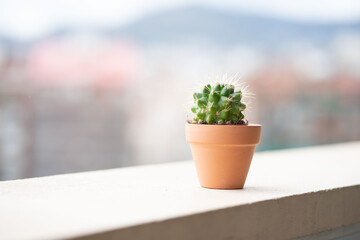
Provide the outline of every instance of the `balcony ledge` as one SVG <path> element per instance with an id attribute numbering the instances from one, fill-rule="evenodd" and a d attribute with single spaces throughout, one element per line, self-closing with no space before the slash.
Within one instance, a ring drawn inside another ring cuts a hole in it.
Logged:
<path id="1" fill-rule="evenodd" d="M 106 170 L 0 182 L 0 239 L 161 239 L 285 239 L 301 237 L 349 225 L 360 226 L 360 149 L 360 142 L 269 152 L 256 153 L 254 158 L 244 190 L 214 190 L 201 188 L 198 184 L 193 162 L 189 161 Z"/>

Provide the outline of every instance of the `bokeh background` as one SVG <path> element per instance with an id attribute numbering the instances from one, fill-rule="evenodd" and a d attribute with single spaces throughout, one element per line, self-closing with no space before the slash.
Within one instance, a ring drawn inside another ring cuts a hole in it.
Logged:
<path id="1" fill-rule="evenodd" d="M 0 0 L 0 180 L 39 176 L 191 159 L 191 153 L 183 135 L 187 112 L 185 107 L 194 86 L 223 73 L 238 74 L 256 96 L 251 102 L 246 118 L 251 122 L 261 123 L 263 127 L 262 141 L 256 151 L 261 151 L 360 140 L 360 2 L 351 0 L 339 1 L 287 1 L 283 0 L 223 1 L 180 0 L 176 1 L 141 1 L 90 0 L 84 1 Z"/>

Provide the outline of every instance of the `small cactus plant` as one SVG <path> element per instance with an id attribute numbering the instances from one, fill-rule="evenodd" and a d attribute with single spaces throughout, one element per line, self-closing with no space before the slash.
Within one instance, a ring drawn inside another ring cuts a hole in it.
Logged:
<path id="1" fill-rule="evenodd" d="M 193 123 L 208 124 L 217 124 L 221 125 L 226 124 L 245 124 L 248 122 L 244 120 L 244 116 L 243 112 L 247 106 L 241 102 L 244 93 L 240 90 L 236 90 L 234 84 L 224 84 L 216 83 L 212 85 L 210 84 L 205 85 L 201 90 L 201 92 L 195 92 L 193 95 L 195 105 L 190 109 L 195 115 L 193 119 Z"/>

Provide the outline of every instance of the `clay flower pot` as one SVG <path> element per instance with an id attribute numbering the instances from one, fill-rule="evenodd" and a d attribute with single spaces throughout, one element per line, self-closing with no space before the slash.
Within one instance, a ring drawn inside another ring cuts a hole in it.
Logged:
<path id="1" fill-rule="evenodd" d="M 243 189 L 248 172 L 256 146 L 260 141 L 261 129 L 261 125 L 256 124 L 240 125 L 220 125 L 198 124 L 192 124 L 186 123 L 186 139 L 190 144 L 193 157 L 195 162 L 197 173 L 201 186 L 206 188 L 223 189 Z"/>

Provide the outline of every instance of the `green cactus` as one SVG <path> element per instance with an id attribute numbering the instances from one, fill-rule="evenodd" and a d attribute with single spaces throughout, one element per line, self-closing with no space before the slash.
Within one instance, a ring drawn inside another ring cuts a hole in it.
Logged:
<path id="1" fill-rule="evenodd" d="M 242 111 L 245 111 L 246 105 L 241 102 L 242 98 L 242 91 L 235 91 L 234 85 L 230 84 L 223 84 L 217 83 L 213 85 L 208 84 L 204 86 L 200 92 L 195 92 L 193 95 L 195 105 L 190 109 L 195 115 L 193 120 L 197 123 L 212 124 L 242 124 L 246 123 Z"/>

